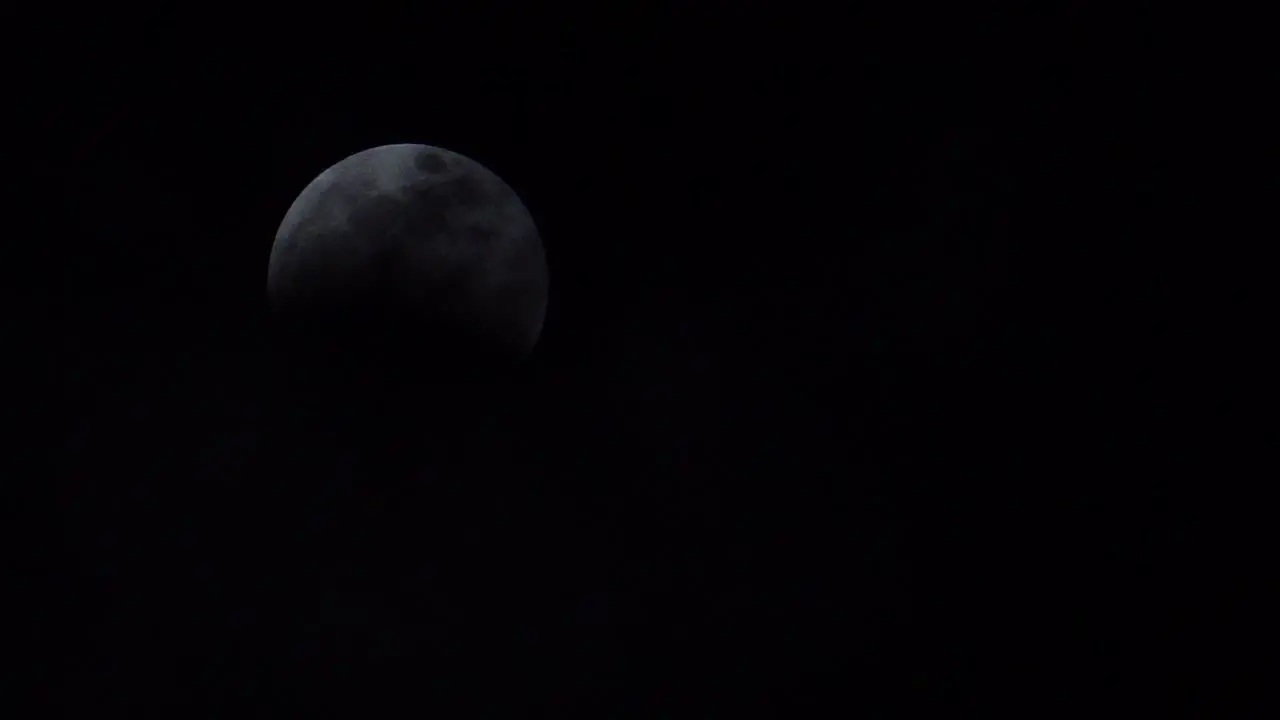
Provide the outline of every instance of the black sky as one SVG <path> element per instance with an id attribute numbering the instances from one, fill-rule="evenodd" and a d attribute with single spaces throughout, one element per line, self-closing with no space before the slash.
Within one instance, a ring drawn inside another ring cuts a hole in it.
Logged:
<path id="1" fill-rule="evenodd" d="M 1118 202 L 1069 178 L 1099 155 L 1095 115 L 1072 100 L 1097 77 L 1029 18 L 901 18 L 865 11 L 857 23 L 651 11 L 596 18 L 506 16 L 482 33 L 452 17 L 316 19 L 317 29 L 246 27 L 231 18 L 139 17 L 109 39 L 75 29 L 60 41 L 85 50 L 74 64 L 38 54 L 24 82 L 23 193 L 43 267 L 31 304 L 41 309 L 47 478 L 31 493 L 38 538 L 32 647 L 39 699 L 56 715 L 340 717 L 466 705 L 476 717 L 729 715 L 766 704 L 795 712 L 844 700 L 982 708 L 1009 699 L 1008 688 L 1057 687 L 1056 661 L 1079 656 L 1099 688 L 1125 665 L 1068 626 L 1036 620 L 1060 603 L 1101 613 L 1095 597 L 1044 567 L 1080 568 L 1107 555 L 1051 532 L 1083 519 L 1117 537 L 1125 494 L 1094 479 L 1063 485 L 1085 463 L 1062 434 L 1104 358 L 1084 352 L 1063 372 L 1069 277 L 1087 228 L 1085 201 Z M 398 142 L 437 144 L 473 157 L 506 179 L 534 214 L 548 251 L 552 300 L 542 341 L 530 363 L 498 384 L 461 388 L 448 377 L 427 377 L 393 410 L 362 399 L 358 378 L 337 379 L 331 393 L 299 393 L 276 354 L 264 296 L 267 258 L 277 224 L 300 189 L 325 167 L 365 147 Z M 1062 644 L 1054 659 L 1030 660 L 1045 643 Z"/>

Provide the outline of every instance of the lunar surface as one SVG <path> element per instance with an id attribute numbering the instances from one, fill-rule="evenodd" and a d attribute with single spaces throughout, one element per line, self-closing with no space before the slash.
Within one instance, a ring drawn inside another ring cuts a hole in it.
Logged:
<path id="1" fill-rule="evenodd" d="M 345 158 L 316 177 L 292 203 L 278 230 L 269 260 L 268 295 L 276 317 L 312 340 L 328 339 L 335 349 L 375 353 L 375 348 L 401 356 L 409 347 L 436 359 L 466 363 L 480 357 L 510 360 L 525 357 L 539 340 L 547 306 L 548 280 L 544 250 L 532 217 L 513 189 L 480 163 L 443 148 L 413 144 L 397 144 L 371 148 Z"/>

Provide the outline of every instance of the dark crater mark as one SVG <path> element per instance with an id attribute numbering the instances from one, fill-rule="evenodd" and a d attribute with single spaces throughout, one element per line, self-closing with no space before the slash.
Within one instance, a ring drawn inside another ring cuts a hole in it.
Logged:
<path id="1" fill-rule="evenodd" d="M 440 153 L 427 151 L 418 154 L 415 160 L 415 167 L 418 171 L 434 174 L 445 172 L 448 168 L 448 163 Z"/>

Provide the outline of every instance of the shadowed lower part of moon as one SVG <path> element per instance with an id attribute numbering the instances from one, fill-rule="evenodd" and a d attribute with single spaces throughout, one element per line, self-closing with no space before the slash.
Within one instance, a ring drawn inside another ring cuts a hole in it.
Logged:
<path id="1" fill-rule="evenodd" d="M 548 283 L 545 254 L 533 219 L 512 188 L 481 164 L 451 151 L 427 145 L 399 144 L 376 147 L 351 155 L 321 173 L 298 195 L 279 227 L 270 256 L 267 287 L 272 309 L 289 346 L 329 360 L 415 367 L 418 371 L 434 366 L 467 369 L 513 364 L 529 354 L 540 336 L 547 305 Z"/>

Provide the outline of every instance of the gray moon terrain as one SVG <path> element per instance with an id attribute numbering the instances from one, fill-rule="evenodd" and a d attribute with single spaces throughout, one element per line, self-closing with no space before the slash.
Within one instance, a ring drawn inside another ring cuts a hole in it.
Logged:
<path id="1" fill-rule="evenodd" d="M 547 266 L 541 240 L 532 216 L 511 187 L 478 162 L 444 148 L 415 144 L 392 144 L 359 151 L 328 168 L 306 186 L 283 217 L 270 255 L 267 288 L 274 315 L 316 335 L 373 337 L 439 354 L 481 352 L 510 359 L 521 359 L 533 349 L 541 333 L 548 300 Z"/>

